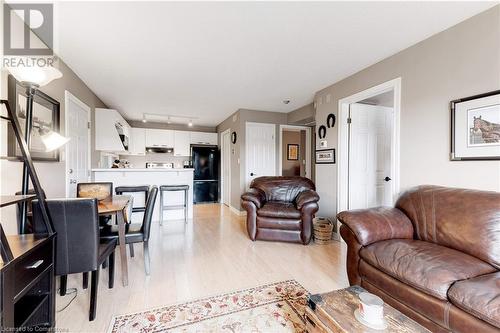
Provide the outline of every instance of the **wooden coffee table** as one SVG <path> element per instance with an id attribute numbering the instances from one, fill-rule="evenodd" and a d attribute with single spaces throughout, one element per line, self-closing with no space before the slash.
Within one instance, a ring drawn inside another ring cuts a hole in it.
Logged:
<path id="1" fill-rule="evenodd" d="M 357 286 L 351 286 L 351 287 L 322 294 L 311 295 L 309 299 L 309 305 L 305 310 L 306 328 L 308 333 L 332 333 L 361 332 L 365 333 L 388 332 L 411 333 L 424 332 L 431 332 L 413 320 L 409 318 L 397 310 L 384 303 L 384 317 L 387 322 L 388 327 L 384 330 L 374 330 L 358 322 L 354 316 L 354 310 L 358 308 L 359 301 L 358 294 L 367 290 Z"/>

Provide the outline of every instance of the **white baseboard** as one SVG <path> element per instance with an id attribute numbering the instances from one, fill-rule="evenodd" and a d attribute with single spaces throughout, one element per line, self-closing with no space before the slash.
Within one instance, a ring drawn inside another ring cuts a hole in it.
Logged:
<path id="1" fill-rule="evenodd" d="M 237 215 L 240 216 L 246 216 L 246 211 L 241 211 L 237 209 L 231 205 L 229 207 L 231 211 L 232 212 Z"/>

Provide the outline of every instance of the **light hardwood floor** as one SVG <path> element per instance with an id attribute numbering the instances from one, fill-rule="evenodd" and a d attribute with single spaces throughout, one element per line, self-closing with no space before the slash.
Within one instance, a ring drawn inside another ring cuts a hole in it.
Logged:
<path id="1" fill-rule="evenodd" d="M 89 298 L 89 289 L 83 291 L 81 274 L 73 275 L 68 278 L 68 288 L 74 287 L 78 288 L 78 296 L 70 306 L 56 315 L 56 325 L 58 329 L 71 332 L 106 332 L 113 315 L 124 314 L 237 290 L 288 279 L 295 279 L 310 292 L 315 293 L 346 287 L 348 284 L 345 266 L 346 247 L 339 242 L 326 245 L 311 244 L 307 246 L 296 244 L 258 241 L 253 243 L 246 235 L 245 218 L 238 216 L 222 205 L 195 205 L 194 218 L 185 226 L 182 221 L 166 222 L 161 228 L 157 223 L 153 223 L 150 242 L 151 262 L 151 274 L 148 278 L 144 272 L 142 245 L 135 244 L 135 258 L 129 258 L 129 285 L 124 288 L 121 282 L 119 259 L 116 263 L 115 288 L 107 289 L 107 270 L 101 270 L 96 321 L 88 322 Z M 63 297 L 57 296 L 56 308 L 60 309 L 69 302 L 72 296 L 68 295 Z"/>

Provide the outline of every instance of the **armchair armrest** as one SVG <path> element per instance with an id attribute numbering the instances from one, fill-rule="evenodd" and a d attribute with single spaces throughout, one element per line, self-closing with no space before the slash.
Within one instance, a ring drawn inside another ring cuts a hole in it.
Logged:
<path id="1" fill-rule="evenodd" d="M 266 197 L 264 192 L 258 189 L 254 188 L 250 188 L 249 190 L 241 195 L 241 199 L 245 201 L 249 201 L 255 204 L 255 205 L 258 209 L 262 207 L 265 203 L 266 201 Z"/>
<path id="2" fill-rule="evenodd" d="M 365 246 L 378 241 L 400 238 L 407 239 L 412 239 L 414 232 L 412 223 L 409 219 L 403 212 L 396 208 L 380 207 L 375 208 L 345 211 L 339 213 L 337 217 L 346 227 L 350 229 L 361 246 Z"/>
<path id="3" fill-rule="evenodd" d="M 318 202 L 320 198 L 318 194 L 313 190 L 308 190 L 301 192 L 297 197 L 295 201 L 295 202 L 297 209 L 301 210 L 304 205 L 310 202 Z"/>

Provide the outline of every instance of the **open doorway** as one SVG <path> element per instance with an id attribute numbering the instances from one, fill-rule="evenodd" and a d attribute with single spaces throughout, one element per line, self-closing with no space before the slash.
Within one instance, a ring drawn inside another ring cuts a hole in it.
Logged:
<path id="1" fill-rule="evenodd" d="M 400 93 L 400 79 L 395 79 L 346 98 L 339 101 L 339 135 L 338 210 L 359 209 L 377 206 L 391 206 L 399 193 L 399 127 Z"/>
<path id="2" fill-rule="evenodd" d="M 311 128 L 306 126 L 282 125 L 281 124 L 280 129 L 279 174 L 283 176 L 298 176 L 311 178 Z"/>

